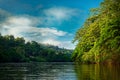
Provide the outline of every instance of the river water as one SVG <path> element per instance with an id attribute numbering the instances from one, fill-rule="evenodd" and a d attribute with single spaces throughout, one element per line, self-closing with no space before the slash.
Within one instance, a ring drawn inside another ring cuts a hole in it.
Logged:
<path id="1" fill-rule="evenodd" d="M 118 65 L 103 65 L 93 64 L 87 65 L 76 64 L 69 62 L 49 62 L 51 63 L 47 62 L 42 62 L 40 63 L 1 63 L 0 66 L 0 80 L 120 80 L 120 66 Z"/>

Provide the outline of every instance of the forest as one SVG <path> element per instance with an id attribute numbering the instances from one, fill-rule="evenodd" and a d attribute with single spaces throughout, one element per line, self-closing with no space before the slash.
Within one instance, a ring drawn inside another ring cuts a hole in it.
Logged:
<path id="1" fill-rule="evenodd" d="M 101 4 L 99 8 L 94 8 L 89 11 L 91 11 L 89 16 L 82 27 L 77 31 L 74 39 L 73 42 L 77 42 L 77 43 L 76 47 L 72 55 L 72 59 L 77 62 L 86 63 L 120 63 L 120 0 L 104 0 Z"/>
<path id="2" fill-rule="evenodd" d="M 72 50 L 68 50 L 63 48 L 59 48 L 58 46 L 54 46 L 47 44 L 41 44 L 34 41 L 30 41 L 28 42 L 24 40 L 26 39 L 22 38 L 19 37 L 15 38 L 14 37 L 13 35 L 8 35 L 2 36 L 0 33 L 0 63 L 7 62 L 68 62 L 72 61 L 71 58 Z"/>

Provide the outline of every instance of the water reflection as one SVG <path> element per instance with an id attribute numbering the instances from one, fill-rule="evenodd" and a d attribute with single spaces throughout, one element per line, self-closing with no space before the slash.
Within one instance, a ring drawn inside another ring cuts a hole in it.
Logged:
<path id="1" fill-rule="evenodd" d="M 0 80 L 76 80 L 76 76 L 75 76 L 73 63 L 57 63 L 53 62 L 55 63 L 21 63 L 15 64 L 17 63 L 9 64 L 1 64 L 0 67 L 0 74 L 3 74 L 1 75 L 0 76 Z"/>
<path id="2" fill-rule="evenodd" d="M 73 63 L 57 63 L 54 62 L 50 63 L 6 63 L 0 64 L 0 80 L 120 80 L 120 75 L 119 77 L 120 71 L 120 66 L 118 65 L 102 65 L 94 64 L 86 65 L 82 65 L 78 64 L 76 65 Z"/>
<path id="3" fill-rule="evenodd" d="M 23 67 L 22 65 L 24 64 L 17 64 L 13 63 L 9 64 L 10 63 L 3 63 L 5 64 L 0 64 L 0 80 L 24 80 L 25 75 L 27 70 L 26 71 L 26 66 L 25 63 Z"/>
<path id="4" fill-rule="evenodd" d="M 77 79 L 80 80 L 120 80 L 120 75 L 119 77 L 120 71 L 120 65 L 101 65 L 97 64 L 83 65 L 77 65 L 79 64 L 75 65 L 75 70 L 77 74 Z"/>

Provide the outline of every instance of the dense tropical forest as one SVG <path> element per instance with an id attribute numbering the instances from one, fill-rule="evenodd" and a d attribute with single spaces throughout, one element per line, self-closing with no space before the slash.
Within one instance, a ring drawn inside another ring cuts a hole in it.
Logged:
<path id="1" fill-rule="evenodd" d="M 58 46 L 47 45 L 38 43 L 34 41 L 28 42 L 25 41 L 24 38 L 19 38 L 21 37 L 15 38 L 13 37 L 15 36 L 10 35 L 2 36 L 0 33 L 0 62 L 66 62 L 71 61 L 71 58 L 72 50 L 68 50 L 63 48 L 59 48 Z"/>
<path id="2" fill-rule="evenodd" d="M 73 42 L 77 42 L 77 43 L 76 47 L 72 56 L 72 58 L 76 61 L 84 63 L 119 63 L 120 61 L 120 0 L 104 0 L 101 4 L 99 8 L 97 8 L 91 9 L 91 13 L 89 17 L 84 24 L 76 33 L 76 35 Z"/>

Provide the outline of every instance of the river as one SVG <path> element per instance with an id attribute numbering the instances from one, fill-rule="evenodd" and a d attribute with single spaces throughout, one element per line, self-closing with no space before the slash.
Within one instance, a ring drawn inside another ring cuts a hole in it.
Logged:
<path id="1" fill-rule="evenodd" d="M 118 65 L 104 65 L 92 64 L 86 65 L 84 64 L 80 65 L 82 64 L 77 64 L 77 65 L 73 63 L 69 62 L 42 62 L 40 63 L 1 63 L 0 66 L 0 80 L 120 80 L 120 66 Z"/>

